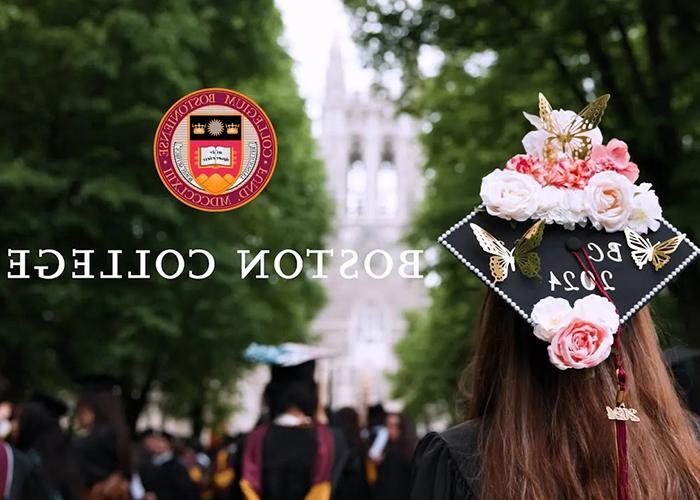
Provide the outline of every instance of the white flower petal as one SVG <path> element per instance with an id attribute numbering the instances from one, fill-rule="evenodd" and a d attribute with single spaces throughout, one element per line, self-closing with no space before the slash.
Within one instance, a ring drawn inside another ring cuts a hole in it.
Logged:
<path id="1" fill-rule="evenodd" d="M 627 177 L 612 171 L 605 171 L 594 175 L 584 190 L 588 216 L 594 226 L 598 229 L 602 227 L 608 232 L 616 232 L 621 230 L 626 226 L 633 209 L 633 201 L 635 186 Z"/>
<path id="2" fill-rule="evenodd" d="M 483 177 L 480 192 L 481 198 L 489 214 L 508 220 L 524 221 L 531 218 L 537 207 L 539 197 L 542 187 L 536 180 L 529 175 L 510 170 L 502 170 L 498 169 Z"/>
<path id="3" fill-rule="evenodd" d="M 534 334 L 539 338 L 546 341 L 550 341 L 555 334 L 564 327 L 569 324 L 573 316 L 573 310 L 569 303 L 566 299 L 553 297 L 549 296 L 542 299 L 536 303 L 532 310 L 531 317 L 534 324 Z"/>
<path id="4" fill-rule="evenodd" d="M 608 331 L 614 335 L 617 331 L 620 323 L 620 319 L 613 303 L 606 298 L 595 294 L 591 294 L 583 298 L 579 299 L 574 303 L 573 312 L 574 317 L 586 321 L 602 326 Z"/>

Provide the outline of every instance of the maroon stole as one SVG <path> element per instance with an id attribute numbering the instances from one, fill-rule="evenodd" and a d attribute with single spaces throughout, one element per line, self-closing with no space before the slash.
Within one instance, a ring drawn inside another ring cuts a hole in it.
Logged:
<path id="1" fill-rule="evenodd" d="M 2 494 L 2 498 L 9 498 L 12 483 L 13 465 L 13 457 L 11 448 L 5 443 L 0 442 L 0 494 Z"/>
<path id="2" fill-rule="evenodd" d="M 260 500 L 262 493 L 262 456 L 264 439 L 269 429 L 269 425 L 265 424 L 255 428 L 247 438 L 243 459 L 240 485 L 244 495 L 245 500 Z M 331 481 L 334 453 L 334 445 L 331 433 L 326 425 L 316 425 L 317 446 L 315 463 L 312 478 L 312 486 L 304 500 L 329 500 L 331 491 Z"/>

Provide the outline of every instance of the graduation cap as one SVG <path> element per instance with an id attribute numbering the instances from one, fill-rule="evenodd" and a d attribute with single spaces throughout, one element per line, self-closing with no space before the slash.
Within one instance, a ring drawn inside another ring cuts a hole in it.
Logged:
<path id="1" fill-rule="evenodd" d="M 50 414 L 56 419 L 58 420 L 67 414 L 69 407 L 64 401 L 59 398 L 40 391 L 35 391 L 29 401 L 40 405 Z"/>
<path id="2" fill-rule="evenodd" d="M 308 380 L 313 381 L 315 369 L 315 360 L 332 356 L 332 352 L 325 348 L 297 343 L 285 343 L 277 345 L 267 345 L 251 343 L 244 353 L 245 359 L 250 362 L 270 365 L 271 371 L 272 380 Z"/>
<path id="3" fill-rule="evenodd" d="M 530 323 L 535 323 L 531 313 L 538 302 L 548 297 L 562 298 L 572 303 L 591 294 L 597 294 L 594 271 L 582 267 L 572 252 L 586 252 L 593 263 L 603 286 L 617 308 L 620 318 L 620 323 L 624 323 L 663 289 L 699 254 L 698 248 L 666 220 L 661 219 L 658 229 L 643 236 L 634 236 L 630 246 L 626 231 L 611 233 L 599 230 L 590 225 L 570 230 L 560 225 L 533 221 L 514 222 L 491 216 L 481 204 L 442 235 L 438 240 L 465 265 Z M 668 258 L 665 264 L 654 264 Z M 672 246 L 673 252 L 663 252 Z"/>
<path id="4" fill-rule="evenodd" d="M 532 325 L 534 335 L 546 342 L 550 361 L 561 370 L 590 368 L 605 361 L 612 353 L 618 379 L 617 407 L 607 409 L 609 419 L 614 420 L 619 436 L 623 436 L 625 421 L 639 421 L 635 411 L 624 406 L 625 375 L 620 347 L 620 326 L 660 292 L 699 255 L 700 249 L 662 217 L 662 210 L 651 183 L 637 183 L 640 169 L 631 160 L 626 143 L 616 138 L 603 145 L 599 125 L 609 98 L 608 94 L 597 98 L 578 113 L 567 110 L 553 110 L 546 98 L 539 94 L 539 116 L 524 113 L 526 118 L 536 129 L 523 137 L 525 153 L 516 155 L 482 179 L 480 194 L 482 203 L 440 236 L 439 241 L 471 271 Z M 626 491 L 626 448 L 623 437 L 618 438 L 618 487 Z"/>
<path id="5" fill-rule="evenodd" d="M 533 326 L 535 335 L 551 344 L 550 359 L 559 369 L 588 368 L 603 361 L 610 354 L 614 336 L 622 325 L 663 289 L 699 255 L 698 247 L 662 217 L 662 209 L 650 183 L 636 183 L 640 170 L 630 159 L 626 143 L 614 138 L 604 145 L 598 126 L 610 96 L 599 97 L 580 112 L 553 110 L 544 96 L 539 94 L 539 116 L 524 114 L 537 129 L 523 138 L 526 153 L 513 156 L 502 169 L 498 169 L 483 177 L 480 192 L 482 203 L 440 236 L 439 241 L 470 270 Z M 590 359 L 582 359 L 579 353 L 569 356 L 554 345 L 558 335 L 575 318 L 600 324 L 608 333 L 602 341 L 603 350 Z"/>
<path id="6" fill-rule="evenodd" d="M 264 345 L 253 343 L 244 351 L 244 358 L 250 362 L 270 365 L 271 379 L 265 390 L 265 398 L 273 418 L 279 415 L 292 405 L 301 409 L 309 416 L 314 415 L 317 402 L 317 389 L 314 376 L 315 372 L 316 360 L 332 356 L 332 351 L 321 347 L 295 343 L 285 343 L 278 345 Z"/>
<path id="7" fill-rule="evenodd" d="M 162 438 L 171 442 L 174 438 L 171 434 L 164 430 L 160 429 L 150 428 L 150 427 L 141 431 L 138 435 L 139 440 L 142 441 L 149 437 L 157 437 Z"/>
<path id="8" fill-rule="evenodd" d="M 100 373 L 93 374 L 90 374 L 80 377 L 77 381 L 81 388 L 81 395 L 92 395 L 106 393 L 117 395 L 121 389 L 120 385 L 116 378 L 108 374 Z"/>

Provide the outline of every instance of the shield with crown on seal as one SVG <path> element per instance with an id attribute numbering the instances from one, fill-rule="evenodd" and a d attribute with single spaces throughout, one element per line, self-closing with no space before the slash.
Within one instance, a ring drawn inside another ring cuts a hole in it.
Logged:
<path id="1" fill-rule="evenodd" d="M 221 194 L 234 185 L 242 170 L 242 124 L 241 115 L 235 114 L 228 115 L 216 114 L 193 115 L 189 115 L 189 138 L 188 142 L 189 154 L 189 169 L 196 183 L 211 194 Z"/>

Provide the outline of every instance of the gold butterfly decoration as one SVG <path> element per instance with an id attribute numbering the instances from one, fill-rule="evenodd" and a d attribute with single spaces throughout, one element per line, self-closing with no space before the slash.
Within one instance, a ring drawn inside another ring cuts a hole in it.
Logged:
<path id="1" fill-rule="evenodd" d="M 540 245 L 543 237 L 544 227 L 544 221 L 540 220 L 527 230 L 521 239 L 516 240 L 514 248 L 510 250 L 500 241 L 478 225 L 471 223 L 470 226 L 482 249 L 492 255 L 489 260 L 489 266 L 494 282 L 504 281 L 508 276 L 509 271 L 515 271 L 516 267 L 525 276 L 530 278 L 539 277 L 541 262 L 536 250 Z"/>
<path id="2" fill-rule="evenodd" d="M 650 261 L 657 272 L 671 260 L 671 255 L 685 238 L 684 234 L 675 236 L 665 241 L 652 245 L 651 241 L 629 228 L 624 228 L 627 244 L 632 250 L 631 254 L 635 263 L 640 270 Z"/>
<path id="3" fill-rule="evenodd" d="M 606 94 L 596 98 L 579 112 L 565 127 L 561 128 L 552 117 L 552 106 L 541 92 L 539 98 L 539 113 L 542 124 L 542 129 L 551 134 L 545 141 L 544 146 L 545 160 L 549 163 L 556 159 L 555 141 L 559 143 L 561 151 L 575 159 L 584 160 L 588 158 L 592 145 L 591 138 L 585 134 L 598 126 L 604 114 L 610 95 Z"/>

